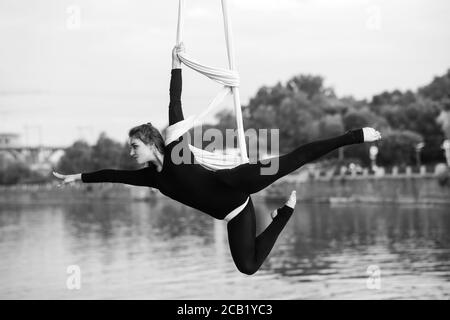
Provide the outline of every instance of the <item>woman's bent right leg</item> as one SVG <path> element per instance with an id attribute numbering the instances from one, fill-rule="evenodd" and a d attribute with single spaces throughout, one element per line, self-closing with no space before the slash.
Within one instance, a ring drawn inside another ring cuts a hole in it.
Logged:
<path id="1" fill-rule="evenodd" d="M 254 208 L 251 199 L 243 211 L 227 223 L 228 237 L 231 254 L 235 264 L 240 272 L 250 275 L 255 273 L 261 266 L 272 249 L 279 235 L 287 223 L 293 212 L 295 204 L 285 205 L 277 210 L 277 213 L 270 225 L 260 234 L 256 238 L 256 220 Z M 296 196 L 291 194 L 291 198 Z"/>

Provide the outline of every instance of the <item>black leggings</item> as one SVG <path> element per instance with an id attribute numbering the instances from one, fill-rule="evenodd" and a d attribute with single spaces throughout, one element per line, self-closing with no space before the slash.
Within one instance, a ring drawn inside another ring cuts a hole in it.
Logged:
<path id="1" fill-rule="evenodd" d="M 270 165 L 259 162 L 244 164 L 229 170 L 221 170 L 222 178 L 229 184 L 250 194 L 260 191 L 278 179 L 294 171 L 303 165 L 315 160 L 340 147 L 363 142 L 363 134 L 362 129 L 348 131 L 343 135 L 328 139 L 312 142 L 299 147 L 291 152 L 277 158 L 279 162 L 279 169 L 274 175 L 261 175 L 261 169 Z M 293 213 L 293 209 L 285 205 L 277 210 L 277 214 L 271 223 L 261 234 L 256 237 L 256 218 L 251 198 L 245 208 L 227 224 L 229 244 L 233 259 L 239 271 L 249 275 L 254 274 L 260 267 L 272 249 L 280 233 Z"/>

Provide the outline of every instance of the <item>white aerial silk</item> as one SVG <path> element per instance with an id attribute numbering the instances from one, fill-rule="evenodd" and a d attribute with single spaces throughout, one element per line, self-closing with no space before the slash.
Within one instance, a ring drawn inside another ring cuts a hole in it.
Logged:
<path id="1" fill-rule="evenodd" d="M 209 152 L 190 145 L 188 146 L 194 155 L 198 163 L 209 169 L 214 170 L 232 168 L 236 166 L 249 161 L 246 150 L 245 137 L 243 126 L 242 113 L 239 94 L 239 75 L 235 69 L 234 52 L 230 22 L 228 17 L 227 0 L 221 0 L 224 23 L 226 45 L 229 65 L 229 69 L 217 68 L 206 66 L 199 63 L 190 57 L 185 53 L 180 53 L 179 57 L 183 64 L 217 82 L 224 86 L 222 89 L 203 112 L 198 115 L 191 116 L 167 128 L 165 141 L 166 145 L 174 141 L 196 125 L 201 124 L 201 120 L 215 109 L 223 100 L 228 94 L 232 94 L 234 103 L 238 133 L 238 138 L 240 153 L 240 157 L 232 154 L 221 154 Z M 180 44 L 182 40 L 182 31 L 184 4 L 184 0 L 179 0 L 178 20 L 177 31 L 177 44 Z"/>

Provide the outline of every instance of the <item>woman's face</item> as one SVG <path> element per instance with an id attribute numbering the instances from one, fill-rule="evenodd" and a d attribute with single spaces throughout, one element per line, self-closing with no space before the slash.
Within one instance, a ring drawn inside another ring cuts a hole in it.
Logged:
<path id="1" fill-rule="evenodd" d="M 137 163 L 142 164 L 155 160 L 155 156 L 153 151 L 153 147 L 149 145 L 144 143 L 143 141 L 138 138 L 129 138 L 130 152 L 130 156 L 134 158 L 137 162 Z"/>

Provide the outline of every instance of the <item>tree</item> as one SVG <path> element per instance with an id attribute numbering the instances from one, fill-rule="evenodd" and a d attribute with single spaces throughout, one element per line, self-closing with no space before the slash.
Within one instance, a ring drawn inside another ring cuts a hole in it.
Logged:
<path id="1" fill-rule="evenodd" d="M 423 156 L 422 160 L 425 162 L 436 162 L 440 161 L 442 157 L 442 153 L 440 149 L 440 145 L 444 137 L 442 126 L 439 124 L 438 119 L 440 112 L 440 103 L 434 102 L 427 98 L 419 97 L 417 100 L 410 104 L 405 106 L 396 105 L 394 106 L 386 105 L 381 108 L 380 114 L 385 117 L 391 128 L 398 130 L 406 130 L 417 133 L 423 137 L 425 145 L 424 149 L 422 151 Z"/>
<path id="2" fill-rule="evenodd" d="M 377 108 L 386 105 L 398 105 L 403 106 L 408 105 L 416 101 L 416 94 L 409 90 L 404 93 L 399 90 L 395 90 L 391 92 L 385 91 L 378 95 L 374 95 L 370 104 L 372 111 L 376 112 Z"/>
<path id="3" fill-rule="evenodd" d="M 383 166 L 402 165 L 415 165 L 415 147 L 419 142 L 423 142 L 422 136 L 414 132 L 406 130 L 402 131 L 396 130 L 385 132 L 379 146 L 379 152 L 377 158 L 378 164 Z"/>
<path id="4" fill-rule="evenodd" d="M 307 94 L 308 99 L 312 99 L 315 95 L 321 95 L 329 97 L 335 97 L 334 90 L 331 88 L 324 88 L 324 80 L 321 76 L 307 75 L 300 75 L 292 78 L 287 82 L 286 87 L 289 91 L 296 92 L 302 91 Z"/>
<path id="5" fill-rule="evenodd" d="M 123 145 L 111 139 L 104 132 L 100 134 L 100 135 L 96 143 L 92 148 L 92 159 L 93 169 L 96 170 L 107 168 L 118 169 L 122 155 L 123 151 Z"/>
<path id="6" fill-rule="evenodd" d="M 251 98 L 246 108 L 248 108 L 248 114 L 250 115 L 254 114 L 255 110 L 261 106 L 275 106 L 279 105 L 284 98 L 293 94 L 280 83 L 277 83 L 275 86 L 271 87 L 264 86 L 257 91 L 255 97 Z"/>
<path id="7" fill-rule="evenodd" d="M 272 87 L 263 86 L 244 108 L 244 125 L 246 128 L 263 129 L 279 129 L 279 142 L 280 152 L 284 153 L 312 140 L 314 136 L 317 136 L 313 123 L 325 115 L 339 113 L 347 107 L 337 101 L 333 89 L 323 87 L 323 78 L 319 76 L 304 75 L 300 75 L 290 79 L 285 85 L 278 83 Z M 219 122 L 223 123 L 229 123 L 230 119 L 228 116 Z"/>
<path id="8" fill-rule="evenodd" d="M 379 116 L 366 107 L 367 108 L 362 108 L 358 110 L 352 110 L 346 113 L 343 118 L 344 129 L 347 130 L 365 127 L 369 126 L 378 128 L 380 130 L 384 129 L 388 127 L 388 123 L 383 117 Z"/>
<path id="9" fill-rule="evenodd" d="M 122 144 L 108 137 L 105 133 L 101 133 L 95 145 L 91 147 L 84 141 L 77 141 L 71 146 L 65 150 L 65 155 L 60 160 L 57 166 L 57 170 L 67 174 L 71 173 L 88 172 L 107 168 L 110 169 L 125 169 L 129 170 L 136 169 L 139 167 L 129 155 L 129 148 L 127 144 L 128 143 Z"/>
<path id="10" fill-rule="evenodd" d="M 329 138 L 343 134 L 344 130 L 344 125 L 343 120 L 341 115 L 337 114 L 338 115 L 326 115 L 322 118 L 316 122 L 317 130 L 317 136 L 313 140 Z"/>
<path id="11" fill-rule="evenodd" d="M 445 75 L 435 77 L 431 83 L 423 87 L 419 88 L 418 92 L 423 96 L 429 98 L 434 101 L 442 101 L 450 98 L 450 69 L 448 69 Z"/>
<path id="12" fill-rule="evenodd" d="M 61 158 L 57 166 L 57 170 L 65 174 L 70 174 L 75 173 L 92 171 L 94 167 L 92 159 L 92 150 L 86 141 L 78 140 L 71 146 L 65 150 L 65 154 Z"/>
<path id="13" fill-rule="evenodd" d="M 0 185 L 11 185 L 19 183 L 23 181 L 32 176 L 32 172 L 25 163 L 19 162 L 10 162 L 5 168 L 5 169 L 0 171 Z"/>
<path id="14" fill-rule="evenodd" d="M 309 127 L 309 135 L 310 133 L 309 141 L 313 141 L 317 140 L 326 139 L 340 135 L 342 135 L 344 131 L 344 126 L 341 114 L 336 114 L 332 115 L 328 114 L 318 120 L 313 121 L 313 122 Z M 344 154 L 343 149 L 339 149 L 339 150 L 332 152 L 321 159 L 330 158 L 335 158 L 338 156 L 341 160 Z"/>

